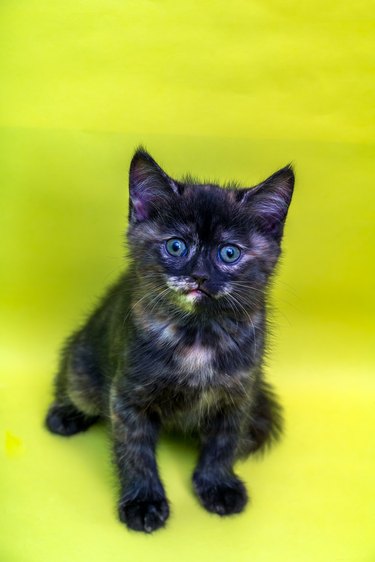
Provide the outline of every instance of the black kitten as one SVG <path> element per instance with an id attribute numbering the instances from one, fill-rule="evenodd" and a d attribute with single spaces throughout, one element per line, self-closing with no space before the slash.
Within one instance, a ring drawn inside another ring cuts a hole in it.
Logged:
<path id="1" fill-rule="evenodd" d="M 266 323 L 266 300 L 269 281 L 279 256 L 284 223 L 293 192 L 294 176 L 291 166 L 282 169 L 254 188 L 220 187 L 210 184 L 197 184 L 188 178 L 184 183 L 170 178 L 143 149 L 134 154 L 130 169 L 130 201 L 128 239 L 130 262 L 128 270 L 110 290 L 85 325 L 70 337 L 64 349 L 56 383 L 55 401 L 49 411 L 46 422 L 52 432 L 67 436 L 85 430 L 101 417 L 110 419 L 115 458 L 121 487 L 118 507 L 120 519 L 131 529 L 150 532 L 164 525 L 169 514 L 168 501 L 158 473 L 155 451 L 160 428 L 175 429 L 197 436 L 201 454 L 193 476 L 195 490 L 205 509 L 224 516 L 242 511 L 248 501 L 245 486 L 232 470 L 235 459 L 252 453 L 279 436 L 281 429 L 280 408 L 262 373 Z"/>

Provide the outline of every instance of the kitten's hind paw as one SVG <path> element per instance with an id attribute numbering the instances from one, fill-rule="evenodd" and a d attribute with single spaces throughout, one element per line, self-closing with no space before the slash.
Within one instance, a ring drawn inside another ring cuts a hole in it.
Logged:
<path id="1" fill-rule="evenodd" d="M 49 410 L 45 422 L 47 427 L 52 433 L 65 436 L 70 436 L 86 430 L 98 420 L 98 416 L 87 416 L 78 410 L 73 405 L 69 405 L 54 403 Z"/>
<path id="2" fill-rule="evenodd" d="M 169 514 L 169 507 L 166 499 L 136 501 L 120 502 L 119 509 L 119 517 L 122 522 L 126 524 L 129 529 L 150 533 L 164 526 Z"/>
<path id="3" fill-rule="evenodd" d="M 199 476 L 194 476 L 194 486 L 197 494 L 203 506 L 210 512 L 223 516 L 229 515 L 242 512 L 248 501 L 248 496 L 244 484 L 235 476 L 219 481 L 211 481 L 205 478 L 201 479 Z"/>

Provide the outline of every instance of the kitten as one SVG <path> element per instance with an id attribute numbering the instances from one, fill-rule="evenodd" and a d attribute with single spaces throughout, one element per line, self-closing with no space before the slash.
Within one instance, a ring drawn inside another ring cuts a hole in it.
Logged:
<path id="1" fill-rule="evenodd" d="M 293 191 L 294 175 L 291 166 L 285 167 L 257 186 L 241 189 L 232 184 L 224 188 L 211 184 L 199 184 L 187 177 L 184 182 L 174 180 L 164 172 L 145 150 L 139 148 L 134 155 L 130 168 L 130 194 L 128 238 L 129 268 L 107 294 L 85 324 L 69 338 L 63 351 L 55 386 L 55 400 L 48 413 L 46 423 L 51 432 L 67 436 L 86 430 L 101 417 L 110 420 L 115 461 L 120 482 L 119 517 L 131 529 L 150 532 L 164 526 L 169 514 L 168 500 L 158 473 L 155 451 L 160 429 L 176 429 L 197 437 L 200 449 L 199 459 L 193 475 L 193 485 L 199 500 L 208 511 L 223 515 L 241 512 L 247 503 L 247 490 L 232 468 L 235 460 L 258 450 L 279 436 L 281 429 L 281 410 L 270 386 L 265 382 L 262 370 L 265 343 L 267 294 L 270 280 L 279 256 L 284 224 Z"/>

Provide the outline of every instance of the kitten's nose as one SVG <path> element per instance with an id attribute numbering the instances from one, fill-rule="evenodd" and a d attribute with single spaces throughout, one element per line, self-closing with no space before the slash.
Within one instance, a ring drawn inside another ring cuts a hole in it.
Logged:
<path id="1" fill-rule="evenodd" d="M 208 280 L 208 275 L 204 273 L 198 273 L 192 275 L 193 279 L 200 285 L 204 283 L 204 282 Z"/>

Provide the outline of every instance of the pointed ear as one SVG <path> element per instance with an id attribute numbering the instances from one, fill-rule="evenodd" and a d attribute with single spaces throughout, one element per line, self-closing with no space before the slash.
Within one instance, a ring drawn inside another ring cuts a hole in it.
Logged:
<path id="1" fill-rule="evenodd" d="M 167 175 L 146 151 L 141 147 L 136 150 L 131 163 L 129 173 L 129 222 L 133 223 L 149 219 L 159 209 L 163 207 L 163 203 L 179 194 L 179 185 Z"/>
<path id="2" fill-rule="evenodd" d="M 292 166 L 288 165 L 275 173 L 267 179 L 258 185 L 252 188 L 239 191 L 239 197 L 242 205 L 246 205 L 261 229 L 280 240 L 282 236 L 284 224 L 292 197 L 295 178 Z"/>

